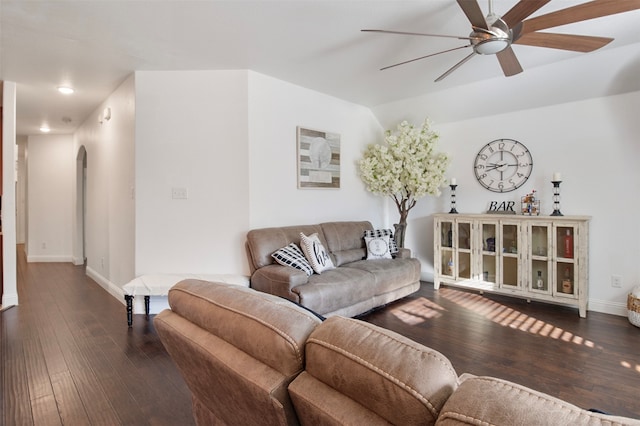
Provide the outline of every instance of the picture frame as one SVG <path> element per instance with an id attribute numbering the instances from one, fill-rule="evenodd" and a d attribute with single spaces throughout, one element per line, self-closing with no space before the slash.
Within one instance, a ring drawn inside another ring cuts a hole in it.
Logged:
<path id="1" fill-rule="evenodd" d="M 311 129 L 297 125 L 297 183 L 298 189 L 316 188 L 335 189 L 340 189 L 340 147 L 341 139 L 340 134 L 318 130 Z"/>

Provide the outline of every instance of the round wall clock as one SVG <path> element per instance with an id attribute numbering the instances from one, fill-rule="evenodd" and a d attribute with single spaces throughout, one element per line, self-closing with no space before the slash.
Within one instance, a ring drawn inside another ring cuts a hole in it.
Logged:
<path id="1" fill-rule="evenodd" d="M 480 149 L 475 159 L 474 166 L 475 175 L 479 183 L 484 187 L 493 192 L 510 192 L 522 186 L 527 180 L 531 174 L 533 165 L 532 156 L 528 149 L 520 142 L 510 139 L 499 139 L 490 142 Z"/>

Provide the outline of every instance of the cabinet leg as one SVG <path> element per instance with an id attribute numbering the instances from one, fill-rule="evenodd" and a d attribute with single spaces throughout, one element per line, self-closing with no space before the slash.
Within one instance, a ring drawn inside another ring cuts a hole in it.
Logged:
<path id="1" fill-rule="evenodd" d="M 129 295 L 125 295 L 124 297 L 126 302 L 127 318 L 128 327 L 131 328 L 132 326 L 132 308 L 133 296 Z"/>
<path id="2" fill-rule="evenodd" d="M 582 304 L 579 305 L 579 314 L 581 318 L 586 318 L 587 307 L 585 302 L 585 304 L 580 303 Z"/>
<path id="3" fill-rule="evenodd" d="M 436 281 L 435 283 L 434 281 L 434 289 L 437 290 L 440 288 L 440 282 Z"/>

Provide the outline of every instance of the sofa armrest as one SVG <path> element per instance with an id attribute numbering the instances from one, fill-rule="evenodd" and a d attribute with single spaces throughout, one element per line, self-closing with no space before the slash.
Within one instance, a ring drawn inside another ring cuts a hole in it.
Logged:
<path id="1" fill-rule="evenodd" d="M 250 281 L 250 286 L 256 290 L 286 298 L 297 303 L 300 302 L 298 294 L 291 292 L 293 288 L 307 283 L 309 278 L 305 272 L 292 267 L 276 264 L 272 264 L 258 269 L 252 275 Z"/>
<path id="2" fill-rule="evenodd" d="M 396 258 L 400 258 L 405 259 L 411 258 L 411 250 L 407 248 L 401 248 L 397 249 L 399 250 L 397 254 L 396 253 Z"/>

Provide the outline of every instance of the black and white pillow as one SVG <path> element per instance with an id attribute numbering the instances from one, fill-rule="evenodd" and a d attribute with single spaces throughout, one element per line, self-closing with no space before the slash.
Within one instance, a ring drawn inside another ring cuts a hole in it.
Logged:
<path id="1" fill-rule="evenodd" d="M 318 235 L 315 233 L 307 237 L 304 233 L 300 233 L 300 246 L 306 258 L 315 272 L 319 274 L 326 270 L 335 268 L 335 267 L 330 257 L 325 248 L 320 241 Z"/>
<path id="2" fill-rule="evenodd" d="M 278 263 L 285 266 L 290 266 L 303 271 L 309 276 L 313 274 L 313 269 L 298 246 L 294 243 L 290 243 L 289 245 L 278 250 L 271 255 L 275 260 Z"/>
<path id="3" fill-rule="evenodd" d="M 390 250 L 390 238 L 388 234 L 383 236 L 379 236 L 365 237 L 365 241 L 367 249 L 367 260 L 374 259 L 390 259 L 392 258 Z"/>
<path id="4" fill-rule="evenodd" d="M 389 250 L 392 256 L 393 255 L 397 254 L 399 250 L 395 241 L 394 235 L 392 229 L 379 229 L 375 230 L 365 230 L 364 237 L 376 237 L 389 236 Z"/>

